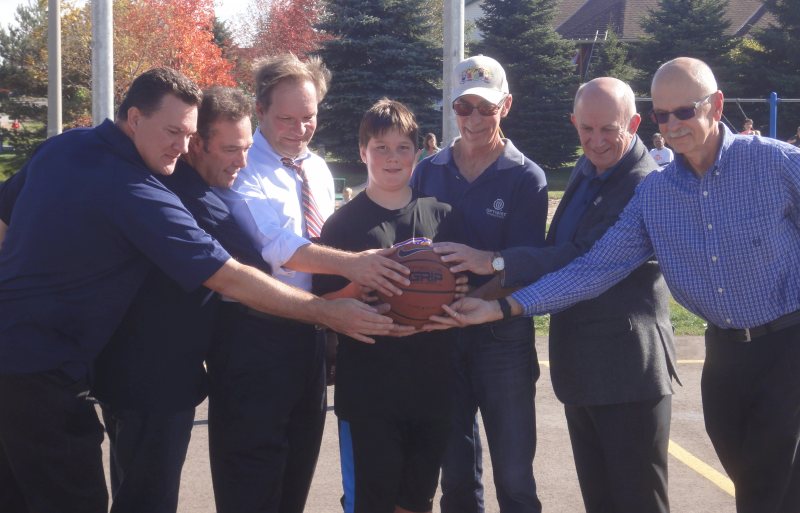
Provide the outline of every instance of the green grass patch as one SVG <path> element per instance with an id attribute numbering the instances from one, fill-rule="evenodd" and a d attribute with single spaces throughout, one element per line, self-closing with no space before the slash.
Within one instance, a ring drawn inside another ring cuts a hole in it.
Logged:
<path id="1" fill-rule="evenodd" d="M 0 181 L 4 181 L 21 169 L 25 162 L 25 157 L 12 153 L 0 153 Z"/>
<path id="2" fill-rule="evenodd" d="M 670 302 L 671 322 L 677 336 L 700 336 L 704 335 L 706 325 L 704 321 L 690 312 L 670 298 Z M 550 315 L 538 316 L 534 318 L 535 335 L 544 337 L 549 335 Z"/>

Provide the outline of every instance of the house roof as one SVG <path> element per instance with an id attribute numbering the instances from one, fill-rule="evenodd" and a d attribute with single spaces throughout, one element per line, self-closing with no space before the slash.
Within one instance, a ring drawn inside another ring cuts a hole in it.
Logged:
<path id="1" fill-rule="evenodd" d="M 656 10 L 658 0 L 559 0 L 559 11 L 554 24 L 558 32 L 565 38 L 575 40 L 593 40 L 596 33 L 604 34 L 609 25 L 615 28 L 619 38 L 623 40 L 635 40 L 645 35 L 640 22 L 649 10 Z M 774 19 L 767 13 L 762 0 L 730 0 L 727 15 L 731 23 L 729 34 L 739 36 L 746 34 L 754 26 L 764 26 Z"/>

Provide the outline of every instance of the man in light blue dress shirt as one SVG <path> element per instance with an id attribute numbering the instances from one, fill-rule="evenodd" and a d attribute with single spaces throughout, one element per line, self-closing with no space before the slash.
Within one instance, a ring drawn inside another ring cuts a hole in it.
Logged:
<path id="1" fill-rule="evenodd" d="M 324 335 L 312 325 L 265 315 L 236 302 L 223 303 L 215 331 L 215 342 L 207 362 L 209 375 L 209 447 L 216 506 L 220 513 L 271 511 L 282 513 L 303 513 L 320 447 L 326 410 Z M 334 212 L 333 178 L 324 160 L 307 149 L 317 124 L 317 108 L 327 90 L 331 74 L 318 58 L 302 62 L 290 53 L 265 60 L 256 73 L 256 111 L 259 124 L 247 162 L 230 191 L 219 190 L 235 218 L 255 242 L 262 258 L 272 267 L 274 278 L 300 289 L 310 290 L 312 273 L 342 275 L 352 281 L 390 294 L 399 292 L 398 283 L 408 286 L 407 269 L 377 252 L 348 253 L 312 243 L 319 225 Z M 308 216 L 309 202 L 313 204 L 318 226 Z M 360 342 L 372 341 L 362 336 Z"/>
<path id="2" fill-rule="evenodd" d="M 441 324 L 458 326 L 486 322 L 513 315 L 557 312 L 577 302 L 598 296 L 655 254 L 676 301 L 708 321 L 702 391 L 706 428 L 723 466 L 735 484 L 738 513 L 790 513 L 800 509 L 800 300 L 800 150 L 785 143 L 760 137 L 734 135 L 721 123 L 723 96 L 708 65 L 696 59 L 678 58 L 661 65 L 652 82 L 653 118 L 677 155 L 676 160 L 661 172 L 648 175 L 617 222 L 589 252 L 566 267 L 501 300 L 488 302 L 470 298 L 454 303 L 447 317 L 436 318 Z"/>

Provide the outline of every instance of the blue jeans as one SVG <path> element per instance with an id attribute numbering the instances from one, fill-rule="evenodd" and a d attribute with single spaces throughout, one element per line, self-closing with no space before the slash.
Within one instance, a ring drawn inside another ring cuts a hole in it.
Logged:
<path id="1" fill-rule="evenodd" d="M 498 501 L 501 513 L 539 513 L 542 508 L 537 496 L 532 466 L 536 447 L 535 416 L 535 383 L 539 376 L 539 367 L 534 345 L 533 328 L 531 318 L 516 318 L 507 321 L 461 329 L 453 352 L 454 380 L 452 431 L 443 463 L 441 513 L 484 513 L 482 474 L 481 445 L 476 414 L 480 408 L 489 447 Z"/>

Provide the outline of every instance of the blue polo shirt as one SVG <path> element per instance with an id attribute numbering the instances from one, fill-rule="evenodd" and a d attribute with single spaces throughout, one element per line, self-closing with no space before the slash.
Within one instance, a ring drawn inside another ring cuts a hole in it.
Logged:
<path id="1" fill-rule="evenodd" d="M 416 167 L 411 179 L 411 186 L 422 196 L 431 196 L 452 206 L 460 223 L 460 242 L 477 249 L 495 251 L 517 246 L 531 246 L 540 247 L 544 245 L 546 220 L 548 204 L 546 178 L 543 170 L 514 147 L 510 140 L 506 139 L 504 150 L 499 158 L 471 183 L 467 181 L 456 166 L 451 146 L 420 162 Z M 472 277 L 471 281 L 475 284 L 485 281 L 490 277 Z"/>
<path id="2" fill-rule="evenodd" d="M 204 399 L 207 393 L 207 378 L 203 363 L 210 349 L 219 301 L 218 295 L 203 286 L 188 293 L 166 274 L 155 267 L 147 276 L 119 326 L 95 362 L 92 391 L 94 396 L 113 409 L 130 409 L 163 413 L 186 410 L 194 407 Z M 225 204 L 187 162 L 179 160 L 173 175 L 155 177 L 176 194 L 200 227 L 217 240 L 238 261 L 252 265 L 267 268 L 254 244 L 236 222 Z"/>
<path id="3" fill-rule="evenodd" d="M 198 288 L 230 258 L 227 252 L 200 228 L 176 196 L 160 183 L 146 167 L 129 138 L 108 119 L 97 128 L 72 130 L 46 141 L 27 164 L 26 179 L 14 207 L 13 218 L 0 253 L 0 373 L 21 373 L 60 369 L 77 378 L 86 374 L 91 363 L 112 334 L 153 263 L 188 291 Z"/>

